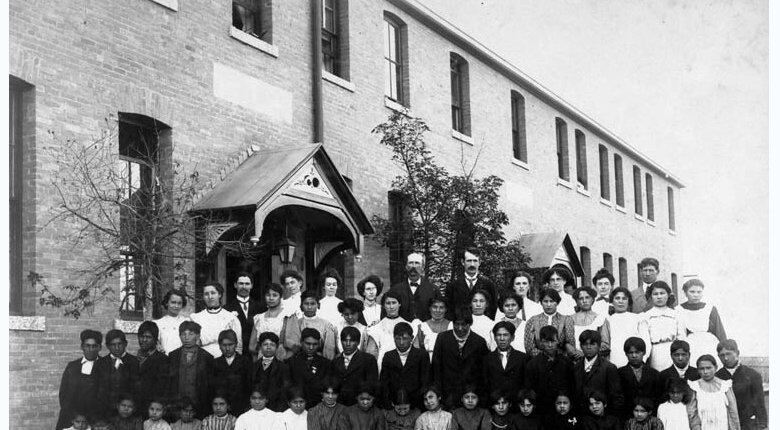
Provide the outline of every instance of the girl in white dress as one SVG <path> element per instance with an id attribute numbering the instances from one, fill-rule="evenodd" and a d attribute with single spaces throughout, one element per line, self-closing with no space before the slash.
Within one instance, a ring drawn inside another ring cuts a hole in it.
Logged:
<path id="1" fill-rule="evenodd" d="M 685 340 L 685 328 L 677 310 L 671 307 L 674 303 L 674 298 L 671 293 L 671 288 L 664 281 L 656 281 L 649 287 L 652 306 L 649 310 L 641 314 L 642 318 L 639 325 L 641 337 L 650 339 L 651 343 L 649 364 L 659 372 L 671 366 L 672 360 L 669 351 L 671 343 L 676 339 Z"/>
<path id="2" fill-rule="evenodd" d="M 316 315 L 330 322 L 335 327 L 342 318 L 337 306 L 342 300 L 335 296 L 343 283 L 342 279 L 335 270 L 330 269 L 325 272 L 321 278 L 321 284 L 322 294 L 320 301 L 320 309 Z"/>
<path id="3" fill-rule="evenodd" d="M 686 380 L 678 378 L 672 378 L 667 381 L 668 388 L 667 392 L 669 400 L 663 403 L 658 406 L 657 417 L 663 424 L 665 430 L 688 430 L 692 428 L 700 428 L 696 403 L 691 401 L 691 397 Z"/>
<path id="4" fill-rule="evenodd" d="M 593 311 L 600 314 L 605 317 L 609 317 L 610 307 L 610 296 L 615 280 L 613 275 L 606 268 L 602 268 L 597 271 L 592 280 L 594 288 L 597 293 L 592 308 Z"/>
<path id="5" fill-rule="evenodd" d="M 358 282 L 356 287 L 358 293 L 363 299 L 363 309 L 362 313 L 363 319 L 362 323 L 369 327 L 378 323 L 381 319 L 381 294 L 383 290 L 383 283 L 379 277 L 375 275 L 370 275 Z"/>
<path id="6" fill-rule="evenodd" d="M 163 299 L 163 306 L 166 311 L 166 315 L 159 319 L 154 321 L 157 325 L 159 329 L 159 336 L 158 349 L 167 355 L 172 351 L 180 347 L 181 343 L 179 332 L 179 325 L 190 318 L 180 315 L 180 311 L 187 305 L 187 299 L 186 292 L 175 289 L 170 289 L 165 295 Z"/>
<path id="7" fill-rule="evenodd" d="M 679 313 L 687 332 L 686 340 L 689 344 L 691 352 L 690 358 L 693 363 L 701 356 L 707 354 L 717 356 L 717 343 L 727 338 L 721 319 L 716 308 L 712 305 L 702 301 L 704 285 L 699 279 L 690 279 L 683 284 L 683 290 L 687 298 L 686 302 L 680 305 Z"/>
<path id="8" fill-rule="evenodd" d="M 701 379 L 694 381 L 688 381 L 689 386 L 694 392 L 697 405 L 698 415 L 701 422 L 701 430 L 740 430 L 740 425 L 735 397 L 733 393 L 731 380 L 722 380 L 714 376 L 718 366 L 715 359 L 712 355 L 704 355 L 698 359 L 697 366 Z"/>
<path id="9" fill-rule="evenodd" d="M 418 339 L 419 347 L 424 348 L 429 354 L 429 359 L 432 359 L 432 354 L 438 334 L 448 330 L 452 330 L 453 326 L 452 322 L 445 318 L 446 312 L 446 302 L 442 297 L 437 295 L 432 298 L 429 303 L 429 307 L 431 319 L 421 324 L 419 330 L 419 335 Z"/>
<path id="10" fill-rule="evenodd" d="M 271 332 L 282 338 L 281 334 L 285 319 L 289 312 L 285 312 L 282 303 L 282 297 L 283 289 L 279 284 L 271 283 L 267 288 L 264 299 L 267 307 L 267 311 L 260 314 L 255 315 L 253 321 L 253 329 L 250 338 L 250 344 L 248 347 L 254 358 L 258 355 L 258 339 L 260 335 L 265 332 Z"/>
<path id="11" fill-rule="evenodd" d="M 597 292 L 592 287 L 580 287 L 575 290 L 574 295 L 578 304 L 577 311 L 572 317 L 574 324 L 575 349 L 581 350 L 579 338 L 580 334 L 587 330 L 593 330 L 601 333 L 602 341 L 599 350 L 604 351 L 609 347 L 609 329 L 604 330 L 603 327 L 606 323 L 605 315 L 599 314 L 592 310 L 592 306 Z"/>
<path id="12" fill-rule="evenodd" d="M 239 354 L 243 351 L 242 338 L 242 328 L 235 311 L 233 312 L 225 310 L 222 306 L 221 301 L 224 294 L 224 289 L 219 282 L 215 282 L 203 287 L 203 299 L 207 308 L 190 316 L 191 320 L 201 325 L 201 346 L 215 358 L 222 355 L 218 342 L 219 333 L 225 330 L 233 330 L 237 337 L 237 343 L 236 350 Z"/>
<path id="13" fill-rule="evenodd" d="M 490 298 L 490 294 L 483 290 L 479 289 L 472 292 L 471 297 L 469 301 L 472 314 L 473 322 L 471 326 L 471 331 L 482 337 L 485 340 L 489 350 L 493 350 L 497 347 L 493 341 L 492 330 L 495 323 L 493 319 L 485 315 Z"/>
<path id="14" fill-rule="evenodd" d="M 645 341 L 645 345 L 651 345 L 650 339 L 645 337 L 639 330 L 639 323 L 642 319 L 642 315 L 631 312 L 633 301 L 631 292 L 626 287 L 617 287 L 610 292 L 610 301 L 613 313 L 607 317 L 607 322 L 604 326 L 604 332 L 608 333 L 609 339 L 609 348 L 610 352 L 608 358 L 615 366 L 619 368 L 628 364 L 627 358 L 624 352 L 624 343 L 630 337 L 640 337 Z"/>

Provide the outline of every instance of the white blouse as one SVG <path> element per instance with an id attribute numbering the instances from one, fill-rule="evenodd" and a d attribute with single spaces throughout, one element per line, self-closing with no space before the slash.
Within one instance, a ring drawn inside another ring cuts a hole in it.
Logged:
<path id="1" fill-rule="evenodd" d="M 487 345 L 489 350 L 494 350 L 496 346 L 493 340 L 492 331 L 495 321 L 491 319 L 485 315 L 472 315 L 473 322 L 471 326 L 471 331 L 480 336 L 484 339 Z"/>
<path id="2" fill-rule="evenodd" d="M 176 317 L 166 315 L 161 318 L 154 321 L 159 330 L 159 336 L 158 349 L 167 355 L 172 351 L 182 346 L 179 331 L 179 327 L 182 322 L 189 320 L 188 317 L 180 315 Z"/>
<path id="3" fill-rule="evenodd" d="M 202 347 L 214 357 L 220 357 L 222 354 L 218 342 L 219 333 L 224 330 L 231 329 L 234 331 L 237 337 L 237 345 L 236 350 L 239 354 L 243 351 L 242 340 L 242 329 L 239 321 L 237 317 L 237 312 L 233 312 L 220 308 L 218 312 L 213 312 L 206 309 L 191 315 L 191 320 L 201 325 L 201 338 Z"/>
<path id="4" fill-rule="evenodd" d="M 650 339 L 643 336 L 639 329 L 639 323 L 642 318 L 642 314 L 636 314 L 629 311 L 621 313 L 615 313 L 607 317 L 610 340 L 610 353 L 609 360 L 618 368 L 627 365 L 628 361 L 624 351 L 624 343 L 630 337 L 641 337 L 645 342 L 648 353 L 651 348 Z"/>
<path id="5" fill-rule="evenodd" d="M 335 296 L 328 297 L 327 296 L 320 299 L 320 307 L 316 315 L 328 321 L 335 326 L 343 319 L 338 309 L 338 304 L 343 301 Z"/>

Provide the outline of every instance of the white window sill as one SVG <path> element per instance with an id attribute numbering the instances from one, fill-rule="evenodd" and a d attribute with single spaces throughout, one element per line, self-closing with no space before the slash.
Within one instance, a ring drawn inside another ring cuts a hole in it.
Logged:
<path id="1" fill-rule="evenodd" d="M 179 12 L 178 11 L 178 0 L 151 0 L 151 1 L 169 9 L 173 11 Z"/>
<path id="2" fill-rule="evenodd" d="M 45 331 L 45 322 L 46 320 L 45 316 L 9 316 L 9 330 L 20 331 Z"/>
<path id="3" fill-rule="evenodd" d="M 602 198 L 600 198 L 600 203 L 608 207 L 612 208 L 613 206 L 612 202 L 609 200 Z"/>
<path id="4" fill-rule="evenodd" d="M 133 321 L 129 320 L 115 319 L 114 322 L 114 329 L 120 330 L 127 334 L 137 334 L 140 326 L 143 321 Z"/>
<path id="5" fill-rule="evenodd" d="M 529 164 L 518 159 L 514 158 L 511 160 L 512 164 L 513 164 L 522 168 L 527 171 L 530 171 L 530 167 Z"/>
<path id="6" fill-rule="evenodd" d="M 459 132 L 457 130 L 451 129 L 451 136 L 456 139 L 458 140 L 466 143 L 473 146 L 474 142 L 472 137 Z"/>
<path id="7" fill-rule="evenodd" d="M 322 72 L 322 78 L 325 80 L 345 89 L 351 92 L 355 92 L 355 84 L 333 74 L 324 70 Z"/>
<path id="8" fill-rule="evenodd" d="M 578 183 L 577 186 L 577 192 L 582 195 L 587 197 L 591 197 L 591 193 L 587 189 L 583 188 L 581 184 Z"/>
<path id="9" fill-rule="evenodd" d="M 616 204 L 615 207 L 616 210 L 625 214 L 627 213 L 626 208 L 622 206 Z"/>
<path id="10" fill-rule="evenodd" d="M 668 230 L 668 234 L 672 236 L 677 236 L 677 234 L 675 230 L 670 230 L 672 229 Z"/>
<path id="11" fill-rule="evenodd" d="M 231 26 L 230 29 L 230 36 L 235 39 L 240 41 L 277 59 L 279 55 L 278 47 L 268 43 L 256 37 Z"/>
<path id="12" fill-rule="evenodd" d="M 653 221 L 648 219 L 646 222 L 647 222 L 647 224 L 653 227 L 657 226 L 655 225 L 657 224 Z"/>
<path id="13" fill-rule="evenodd" d="M 384 97 L 384 103 L 386 107 L 392 110 L 403 114 L 408 116 L 412 116 L 410 112 L 409 107 L 403 105 L 395 101 L 388 98 L 389 97 Z"/>
<path id="14" fill-rule="evenodd" d="M 560 178 L 558 178 L 557 183 L 557 185 L 565 187 L 569 189 L 573 189 L 572 184 L 568 181 L 564 179 Z"/>
<path id="15" fill-rule="evenodd" d="M 641 215 L 637 214 L 634 214 L 634 216 L 637 220 L 642 221 L 644 222 L 645 218 Z"/>

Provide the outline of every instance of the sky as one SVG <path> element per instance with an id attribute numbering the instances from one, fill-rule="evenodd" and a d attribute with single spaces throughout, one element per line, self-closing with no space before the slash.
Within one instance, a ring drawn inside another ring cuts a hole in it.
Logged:
<path id="1" fill-rule="evenodd" d="M 718 307 L 728 336 L 737 340 L 743 356 L 768 356 L 769 283 L 769 40 L 768 1 L 739 0 L 634 0 L 614 1 L 592 0 L 421 0 L 424 4 L 670 171 L 686 185 L 675 201 L 679 236 L 683 255 L 682 275 L 697 275 L 705 284 L 705 299 Z"/>

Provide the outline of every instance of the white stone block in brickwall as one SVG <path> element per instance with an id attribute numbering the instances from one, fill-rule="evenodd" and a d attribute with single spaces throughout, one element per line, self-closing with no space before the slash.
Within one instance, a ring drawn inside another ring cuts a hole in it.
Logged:
<path id="1" fill-rule="evenodd" d="M 261 114 L 275 121 L 282 121 L 291 125 L 293 108 L 292 103 L 292 93 L 267 83 L 220 63 L 213 63 L 213 93 L 217 97 Z"/>

